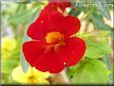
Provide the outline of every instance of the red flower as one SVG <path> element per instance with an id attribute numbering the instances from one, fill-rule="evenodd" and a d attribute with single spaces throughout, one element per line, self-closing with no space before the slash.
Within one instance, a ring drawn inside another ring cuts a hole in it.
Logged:
<path id="1" fill-rule="evenodd" d="M 60 8 L 62 8 L 60 9 L 64 12 L 67 7 L 71 7 L 72 5 L 71 0 L 50 0 L 50 4 L 53 4 L 55 7 Z"/>
<path id="2" fill-rule="evenodd" d="M 78 63 L 84 54 L 86 48 L 85 43 L 82 39 L 75 37 L 71 36 L 74 34 L 79 31 L 80 26 L 80 22 L 76 17 L 70 16 L 64 16 L 60 13 L 55 11 L 50 12 L 50 11 L 44 9 L 41 13 L 38 19 L 32 24 L 30 26 L 27 32 L 28 36 L 30 36 L 32 39 L 32 41 L 25 42 L 22 47 L 25 57 L 28 62 L 32 66 L 41 71 L 48 71 L 52 73 L 57 73 L 63 70 L 65 64 L 68 66 L 72 66 Z"/>

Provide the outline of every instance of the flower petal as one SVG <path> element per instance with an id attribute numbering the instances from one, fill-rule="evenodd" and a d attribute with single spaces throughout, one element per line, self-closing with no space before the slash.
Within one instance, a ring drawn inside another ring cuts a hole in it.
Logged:
<path id="1" fill-rule="evenodd" d="M 27 76 L 26 78 L 27 74 L 25 74 L 22 70 L 21 66 L 19 66 L 15 68 L 14 69 L 12 72 L 12 79 L 15 81 L 22 83 L 28 83 Z"/>
<path id="2" fill-rule="evenodd" d="M 55 54 L 57 53 L 54 53 L 53 49 L 50 49 L 50 51 L 46 52 L 42 55 L 41 59 L 37 61 L 35 65 L 36 69 L 40 70 L 41 71 L 45 71 L 43 72 L 48 71 L 51 73 L 58 73 L 64 69 L 64 62 L 58 59 L 57 55 Z"/>
<path id="3" fill-rule="evenodd" d="M 85 43 L 82 39 L 75 37 L 73 38 L 71 38 L 66 41 L 67 45 L 62 49 L 61 50 L 59 54 L 61 54 L 59 56 L 65 61 L 67 66 L 72 66 L 78 63 L 83 56 L 85 52 L 86 47 Z"/>
<path id="4" fill-rule="evenodd" d="M 49 11 L 49 13 L 53 11 L 57 11 L 57 3 L 50 3 L 43 9 Z"/>
<path id="5" fill-rule="evenodd" d="M 14 80 L 21 83 L 26 84 L 32 84 L 30 83 L 35 84 L 49 84 L 48 80 L 45 80 L 51 75 L 47 72 L 45 72 L 45 73 L 37 70 L 34 68 L 30 68 L 29 66 L 29 71 L 28 69 L 27 73 L 24 73 L 22 70 L 21 66 L 16 67 L 13 71 L 12 74 L 13 81 Z M 33 79 L 30 78 L 31 76 L 32 78 Z M 31 72 L 31 70 L 32 70 L 32 71 Z"/>
<path id="6" fill-rule="evenodd" d="M 60 9 L 64 12 L 67 7 L 71 7 L 72 3 L 71 4 L 71 0 L 50 0 L 50 3 L 55 4 L 56 4 L 57 7 L 62 8 Z"/>
<path id="7" fill-rule="evenodd" d="M 28 36 L 29 36 L 33 39 L 38 40 L 44 40 L 45 35 L 45 31 L 43 30 L 41 25 L 38 23 L 34 23 L 32 24 L 31 24 L 27 32 Z"/>
<path id="8" fill-rule="evenodd" d="M 71 0 L 50 0 L 51 3 L 71 3 Z"/>
<path id="9" fill-rule="evenodd" d="M 49 20 L 51 25 L 51 29 L 54 30 L 58 31 L 65 34 L 65 35 L 69 36 L 76 33 L 78 30 L 79 32 L 80 27 L 80 23 L 79 19 L 75 18 L 77 17 L 71 16 L 64 16 L 60 13 L 58 12 L 54 12 L 50 15 L 50 19 Z"/>
<path id="10" fill-rule="evenodd" d="M 28 41 L 30 42 L 25 42 L 22 47 L 23 52 L 25 57 L 28 62 L 29 64 L 30 62 L 30 65 L 34 66 L 34 64 L 40 57 L 44 52 L 46 44 L 45 46 L 45 44 L 38 41 Z"/>
<path id="11" fill-rule="evenodd" d="M 52 4 L 48 4 L 50 5 L 46 5 L 48 6 L 44 8 L 41 12 L 39 16 L 35 21 L 35 22 L 31 24 L 27 32 L 28 36 L 29 36 L 33 39 L 38 40 L 44 40 L 44 36 L 45 36 L 48 29 L 50 28 L 48 18 L 50 17 L 48 16 L 52 14 L 50 13 L 54 11 L 56 11 L 56 7 Z M 51 11 L 51 12 L 50 12 L 50 11 Z"/>

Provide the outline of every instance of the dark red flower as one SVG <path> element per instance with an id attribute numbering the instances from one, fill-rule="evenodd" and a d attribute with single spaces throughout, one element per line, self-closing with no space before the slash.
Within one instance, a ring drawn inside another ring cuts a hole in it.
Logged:
<path id="1" fill-rule="evenodd" d="M 67 7 L 71 7 L 72 5 L 71 0 L 50 0 L 50 4 L 52 4 L 56 7 L 59 8 L 64 12 Z"/>
<path id="2" fill-rule="evenodd" d="M 63 70 L 64 69 L 64 65 L 71 66 L 72 66 L 78 63 L 84 54 L 86 48 L 85 43 L 82 39 L 75 37 L 71 36 L 74 34 L 79 31 L 80 25 L 80 20 L 73 16 L 65 16 L 60 13 L 56 11 L 49 12 L 51 11 L 47 10 L 44 9 L 41 13 L 37 20 L 33 23 L 30 26 L 27 32 L 28 36 L 29 36 L 33 39 L 32 40 L 24 43 L 22 47 L 23 51 L 24 54 L 26 59 L 30 65 L 41 71 L 48 71 L 52 73 L 57 73 Z"/>

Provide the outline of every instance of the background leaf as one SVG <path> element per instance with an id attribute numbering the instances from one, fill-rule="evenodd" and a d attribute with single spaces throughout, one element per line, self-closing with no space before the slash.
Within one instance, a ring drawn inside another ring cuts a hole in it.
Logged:
<path id="1" fill-rule="evenodd" d="M 29 66 L 25 59 L 25 58 L 22 52 L 21 53 L 20 58 L 21 66 L 23 70 L 23 72 L 25 72 L 26 73 L 28 69 Z"/>
<path id="2" fill-rule="evenodd" d="M 85 61 L 84 59 L 84 63 L 83 61 L 78 67 L 75 68 L 74 66 L 75 72 L 71 74 L 73 74 L 73 78 L 71 79 L 71 83 L 74 84 L 102 84 L 100 83 L 105 84 L 109 81 L 109 77 L 110 71 L 107 69 L 105 64 L 99 60 L 94 59 L 96 60 L 86 59 Z"/>
<path id="3" fill-rule="evenodd" d="M 23 72 L 25 72 L 26 73 L 28 69 L 29 65 L 26 60 L 22 50 L 22 46 L 21 48 L 20 59 L 21 65 Z M 26 28 L 22 42 L 23 43 L 30 40 L 30 38 L 28 37 L 26 33 L 28 28 Z"/>
<path id="4" fill-rule="evenodd" d="M 112 49 L 110 44 L 109 46 L 108 38 L 106 38 L 110 35 L 110 31 L 105 30 L 101 31 L 103 30 L 97 30 L 92 32 L 88 33 L 90 32 L 84 32 L 86 33 L 75 35 L 78 36 L 84 39 L 86 43 L 86 45 L 87 49 L 86 47 L 85 57 L 91 58 L 95 58 L 94 59 L 103 57 L 104 55 L 112 53 Z"/>
<path id="5" fill-rule="evenodd" d="M 85 40 L 86 42 L 87 47 L 86 51 L 85 56 L 89 58 L 100 58 L 107 54 L 111 53 L 112 51 L 111 47 L 106 40 L 103 40 L 97 43 L 91 41 L 87 39 Z M 94 38 L 93 37 L 93 39 L 94 39 Z"/>
<path id="6" fill-rule="evenodd" d="M 3 60 L 1 61 L 2 67 L 2 71 L 0 72 L 4 73 L 8 73 L 8 74 L 12 72 L 12 69 L 18 65 L 18 62 L 14 60 Z"/>
<path id="7" fill-rule="evenodd" d="M 36 10 L 36 8 L 35 10 L 34 8 L 29 10 L 25 9 L 25 11 L 23 11 L 23 9 L 10 17 L 9 20 L 10 23 L 17 24 L 24 24 L 29 18 L 30 20 L 30 18 Z"/>
<path id="8" fill-rule="evenodd" d="M 101 15 L 94 13 L 93 13 L 91 17 L 91 21 L 92 20 L 95 27 L 95 29 L 107 30 L 111 30 L 112 28 L 108 25 L 104 23 L 103 18 Z"/>

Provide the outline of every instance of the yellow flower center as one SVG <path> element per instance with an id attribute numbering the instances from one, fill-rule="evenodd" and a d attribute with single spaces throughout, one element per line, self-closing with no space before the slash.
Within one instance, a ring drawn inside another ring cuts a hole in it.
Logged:
<path id="1" fill-rule="evenodd" d="M 36 83 L 37 81 L 34 76 L 29 76 L 28 78 L 28 82 L 31 83 Z"/>
<path id="2" fill-rule="evenodd" d="M 45 39 L 46 37 L 46 42 L 49 43 L 57 43 L 64 40 L 64 38 L 63 34 L 62 34 L 59 32 L 49 32 L 49 34 L 48 32 L 46 36 Z"/>
<path id="3" fill-rule="evenodd" d="M 59 32 L 51 32 L 47 33 L 47 34 L 45 38 L 47 43 L 51 43 L 51 45 L 47 47 L 46 51 L 45 52 L 51 51 L 49 50 L 52 49 L 56 52 L 60 49 L 61 46 L 65 46 L 66 45 L 63 34 L 62 34 Z"/>

